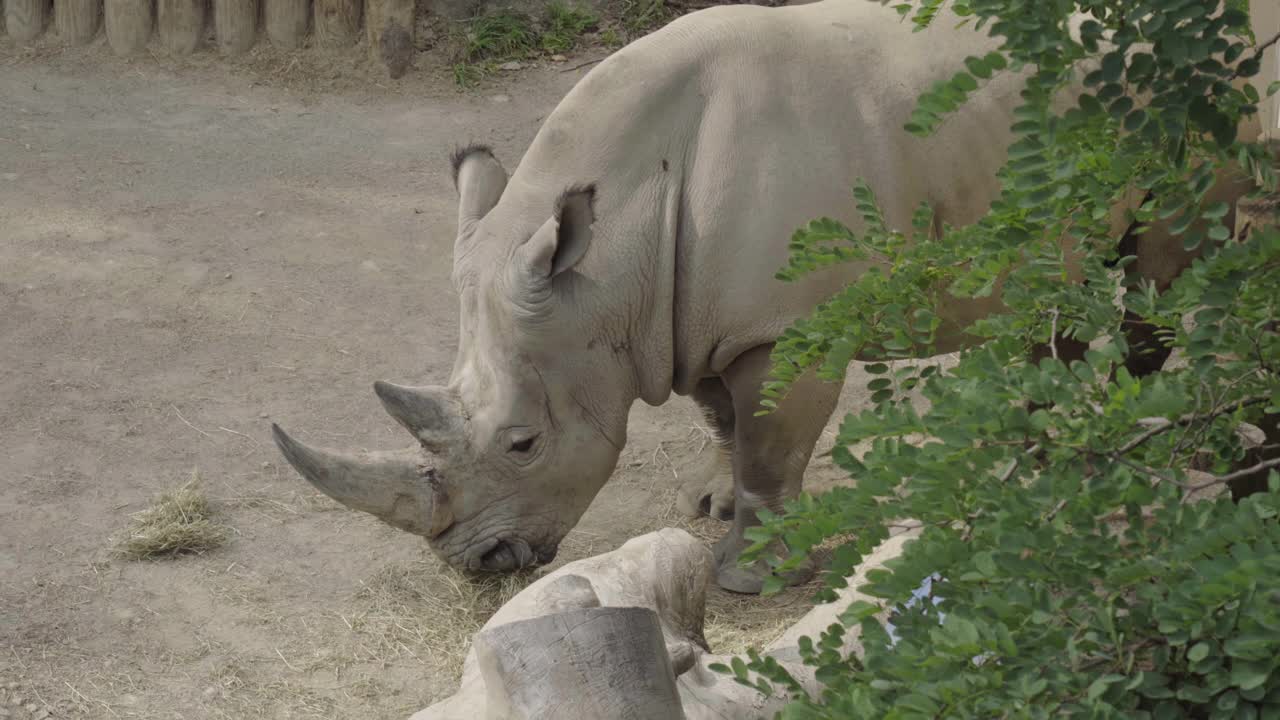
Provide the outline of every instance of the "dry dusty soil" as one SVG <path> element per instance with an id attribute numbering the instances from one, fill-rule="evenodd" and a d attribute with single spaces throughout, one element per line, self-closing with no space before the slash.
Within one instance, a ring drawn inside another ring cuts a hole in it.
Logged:
<path id="1" fill-rule="evenodd" d="M 283 461 L 270 442 L 269 423 L 277 420 L 307 442 L 356 448 L 401 448 L 408 439 L 378 407 L 371 381 L 443 382 L 452 363 L 457 336 L 456 299 L 449 282 L 456 207 L 446 156 L 455 143 L 490 142 L 512 169 L 547 112 L 584 72 L 574 62 L 532 67 L 473 92 L 459 92 L 442 73 L 422 69 L 394 82 L 355 61 L 331 74 L 315 58 L 256 56 L 226 66 L 209 58 L 116 60 L 99 40 L 86 50 L 20 49 L 0 40 L 0 582 L 0 718 L 402 718 L 452 690 L 466 639 L 512 584 L 464 578 L 441 567 L 419 540 L 315 494 Z M 633 535 L 676 524 L 713 540 L 724 526 L 707 518 L 689 525 L 674 509 L 675 487 L 697 462 L 706 438 L 694 406 L 679 397 L 660 409 L 637 405 L 619 469 L 563 546 L 557 564 L 614 548 Z M 112 541 L 158 492 L 183 484 L 194 472 L 232 535 L 227 545 L 199 556 L 137 562 L 112 555 Z M 765 601 L 711 591 L 712 642 L 724 647 L 765 639 L 810 602 L 804 589 Z"/>

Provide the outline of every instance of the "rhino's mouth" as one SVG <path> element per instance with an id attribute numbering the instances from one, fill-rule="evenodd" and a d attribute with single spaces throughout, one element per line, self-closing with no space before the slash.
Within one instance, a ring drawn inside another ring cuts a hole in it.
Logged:
<path id="1" fill-rule="evenodd" d="M 494 537 L 472 545 L 463 552 L 461 558 L 446 558 L 450 563 L 470 571 L 505 572 L 515 571 L 538 565 L 550 563 L 556 556 L 558 549 L 557 545 L 535 547 L 526 540 L 518 537 Z"/>

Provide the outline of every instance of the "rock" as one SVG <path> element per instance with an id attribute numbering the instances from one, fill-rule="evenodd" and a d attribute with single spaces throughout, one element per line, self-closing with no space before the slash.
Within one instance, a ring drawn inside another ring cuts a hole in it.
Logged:
<path id="1" fill-rule="evenodd" d="M 565 55 L 561 54 L 554 54 L 550 56 L 550 60 L 554 62 L 565 62 L 567 59 Z"/>
<path id="2" fill-rule="evenodd" d="M 522 69 L 523 67 L 522 63 L 515 61 L 509 61 L 498 65 L 499 69 L 505 71 L 516 71 Z"/>
<path id="3" fill-rule="evenodd" d="M 1251 449 L 1259 447 L 1266 443 L 1266 435 L 1264 431 L 1258 427 L 1254 425 L 1242 422 L 1236 426 L 1235 431 L 1245 449 Z"/>
<path id="4" fill-rule="evenodd" d="M 631 539 L 615 551 L 569 563 L 537 580 L 503 605 L 482 628 L 481 632 L 518 621 L 589 608 L 647 608 L 656 612 L 663 639 L 672 667 L 692 667 L 690 660 L 707 647 L 702 633 L 706 591 L 712 578 L 713 558 L 708 547 L 688 533 L 671 527 Z M 477 720 L 487 717 L 488 698 L 474 645 L 464 661 L 460 687 L 454 695 L 412 715 L 412 720 Z"/>
<path id="5" fill-rule="evenodd" d="M 502 104 L 506 103 L 510 101 L 510 96 L 505 94 L 498 94 L 490 97 L 490 101 L 497 104 Z"/>
<path id="6" fill-rule="evenodd" d="M 412 62 L 414 51 L 413 40 L 409 30 L 398 24 L 395 19 L 389 20 L 380 37 L 379 48 L 380 56 L 388 70 L 388 74 L 391 79 L 397 79 L 403 76 Z"/>
<path id="7" fill-rule="evenodd" d="M 262 217 L 266 214 L 264 210 L 258 210 L 255 214 L 255 216 L 260 218 Z"/>
<path id="8" fill-rule="evenodd" d="M 701 634 L 706 591 L 714 571 L 711 552 L 685 531 L 669 528 L 632 539 L 615 551 L 570 563 L 540 578 L 501 608 L 482 628 L 464 662 L 461 684 L 456 694 L 415 714 L 409 720 L 480 720 L 542 717 L 521 712 L 538 703 L 537 685 L 521 675 L 526 667 L 518 659 L 530 637 L 542 637 L 541 647 L 556 645 L 544 636 L 547 628 L 562 627 L 566 641 L 571 629 L 582 626 L 568 621 L 580 616 L 607 617 L 613 609 L 646 609 L 654 613 L 662 641 L 653 638 L 654 647 L 665 649 L 670 672 L 674 674 L 684 720 L 770 720 L 789 702 L 784 694 L 769 698 L 709 669 L 713 663 L 729 663 L 731 656 L 711 654 Z M 919 524 L 903 523 L 860 564 L 837 601 L 817 606 L 762 651 L 783 665 L 811 694 L 821 692 L 812 670 L 799 661 L 798 639 L 806 634 L 815 640 L 853 600 L 878 601 L 855 591 L 868 573 L 900 555 L 908 541 L 920 534 Z M 857 627 L 845 633 L 846 652 L 860 652 Z M 621 662 L 628 652 L 618 649 L 591 656 Z M 535 620 L 540 621 L 519 631 L 511 624 Z M 499 637 L 516 638 L 522 642 L 494 643 Z M 891 611 L 888 607 L 877 617 L 886 622 Z M 478 656 L 477 644 L 485 648 L 483 663 Z M 493 655 L 509 649 L 504 661 Z M 582 643 L 568 642 L 575 654 Z M 601 667 L 601 676 L 608 677 L 612 670 Z M 555 672 L 564 681 L 565 667 Z M 576 693 L 572 702 L 583 703 Z M 608 646 L 603 639 L 596 647 Z"/>

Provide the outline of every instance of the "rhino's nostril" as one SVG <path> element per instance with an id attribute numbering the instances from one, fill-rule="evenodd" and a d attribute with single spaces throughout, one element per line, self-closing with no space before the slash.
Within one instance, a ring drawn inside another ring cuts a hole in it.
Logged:
<path id="1" fill-rule="evenodd" d="M 486 570 L 497 571 L 517 570 L 532 565 L 536 557 L 525 540 L 514 539 L 499 541 L 496 546 L 483 555 L 481 561 L 482 565 Z"/>
<path id="2" fill-rule="evenodd" d="M 503 571 L 513 569 L 515 560 L 510 547 L 506 542 L 500 541 L 495 547 L 483 556 L 482 561 L 482 566 L 487 569 L 495 571 Z"/>

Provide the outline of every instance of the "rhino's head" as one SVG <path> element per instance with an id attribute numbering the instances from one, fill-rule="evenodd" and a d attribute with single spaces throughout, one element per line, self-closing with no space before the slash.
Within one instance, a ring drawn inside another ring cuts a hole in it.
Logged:
<path id="1" fill-rule="evenodd" d="M 581 273 L 569 272 L 585 255 L 594 224 L 592 188 L 569 188 L 545 203 L 541 219 L 528 223 L 529 202 L 497 204 L 506 189 L 507 174 L 487 150 L 474 149 L 455 157 L 455 180 L 459 193 L 459 223 L 453 279 L 461 304 L 459 351 L 448 386 L 410 387 L 379 381 L 373 387 L 387 412 L 416 438 L 417 446 L 402 451 L 361 456 L 306 447 L 274 426 L 275 442 L 293 467 L 318 489 L 347 506 L 373 514 L 393 526 L 427 538 L 435 552 L 455 567 L 507 571 L 552 560 L 563 537 L 577 522 L 612 471 L 625 438 L 627 412 L 635 394 L 634 370 L 615 334 L 599 330 L 609 314 L 595 284 Z"/>

